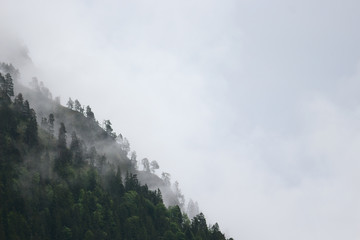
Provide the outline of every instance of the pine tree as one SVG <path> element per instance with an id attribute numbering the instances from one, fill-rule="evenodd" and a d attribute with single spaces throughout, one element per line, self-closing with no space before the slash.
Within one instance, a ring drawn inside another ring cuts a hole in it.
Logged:
<path id="1" fill-rule="evenodd" d="M 22 117 L 28 118 L 30 115 L 30 106 L 28 100 L 25 100 L 23 106 L 21 114 L 24 116 Z"/>
<path id="2" fill-rule="evenodd" d="M 70 150 L 73 156 L 74 165 L 79 166 L 83 165 L 83 152 L 80 140 L 79 139 L 76 134 L 76 132 L 73 132 L 72 135 L 72 140 L 70 144 Z"/>
<path id="3" fill-rule="evenodd" d="M 64 123 L 62 123 L 61 121 L 60 126 L 58 137 L 58 148 L 61 149 L 66 149 L 66 132 L 67 134 L 66 129 Z"/>
<path id="4" fill-rule="evenodd" d="M 80 102 L 76 99 L 74 105 L 75 110 L 79 112 L 81 112 L 81 106 Z"/>
<path id="5" fill-rule="evenodd" d="M 105 131 L 107 132 L 109 136 L 113 136 L 112 135 L 113 130 L 111 126 L 113 124 L 109 121 L 111 120 L 104 120 Z"/>
<path id="6" fill-rule="evenodd" d="M 72 99 L 70 97 L 67 103 L 67 105 L 69 109 L 73 109 L 74 105 L 74 103 Z"/>
<path id="7" fill-rule="evenodd" d="M 36 114 L 34 110 L 32 108 L 30 111 L 30 116 L 27 123 L 25 133 L 25 142 L 30 146 L 34 146 L 38 144 L 38 130 L 36 118 Z"/>
<path id="8" fill-rule="evenodd" d="M 65 177 L 68 175 L 67 167 L 71 162 L 71 152 L 67 149 L 66 136 L 66 129 L 64 123 L 60 123 L 57 146 L 58 150 L 58 156 L 56 160 L 55 161 L 55 169 L 60 176 Z"/>
<path id="9" fill-rule="evenodd" d="M 94 114 L 91 109 L 90 106 L 87 106 L 86 109 L 86 114 L 87 118 L 91 119 L 95 121 L 95 117 Z"/>
<path id="10" fill-rule="evenodd" d="M 184 207 L 185 202 L 185 198 L 181 191 L 181 189 L 180 189 L 178 181 L 175 181 L 173 189 L 177 199 L 178 199 L 180 208 L 183 209 Z"/>
<path id="11" fill-rule="evenodd" d="M 14 102 L 14 103 L 16 110 L 21 111 L 22 107 L 23 109 L 24 102 L 23 95 L 20 93 L 15 97 Z"/>
<path id="12" fill-rule="evenodd" d="M 14 87 L 13 80 L 10 74 L 8 72 L 5 76 L 6 89 L 6 93 L 9 97 L 13 97 L 14 95 Z"/>
<path id="13" fill-rule="evenodd" d="M 6 81 L 5 78 L 1 73 L 0 71 L 0 90 L 4 92 L 5 92 L 6 85 Z"/>
<path id="14" fill-rule="evenodd" d="M 146 172 L 150 172 L 150 164 L 148 159 L 147 158 L 143 158 L 141 162 L 142 162 L 144 172 L 145 171 Z"/>
<path id="15" fill-rule="evenodd" d="M 14 87 L 12 78 L 10 74 L 8 72 L 5 76 L 4 78 L 0 72 L 0 99 L 9 103 L 11 102 L 11 97 L 15 96 L 14 95 Z"/>

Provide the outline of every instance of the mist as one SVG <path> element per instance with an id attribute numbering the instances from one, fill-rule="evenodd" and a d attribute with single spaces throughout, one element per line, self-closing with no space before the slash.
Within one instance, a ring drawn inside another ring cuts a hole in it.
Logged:
<path id="1" fill-rule="evenodd" d="M 54 96 L 60 96 L 64 106 L 69 97 L 91 106 L 98 120 L 110 119 L 115 132 L 120 133 L 128 138 L 132 150 L 136 150 L 139 159 L 156 160 L 160 166 L 159 172 L 170 172 L 173 182 L 178 181 L 186 199 L 195 199 L 211 224 L 218 222 L 222 230 L 235 239 L 358 239 L 360 235 L 360 165 L 358 159 L 360 155 L 360 98 L 358 92 L 360 85 L 360 33 L 358 29 L 360 5 L 357 1 L 280 1 L 161 1 L 48 1 L 42 0 L 20 1 L 1 0 L 0 19 L 0 61 L 11 62 L 21 70 L 23 84 L 27 84 L 34 75 L 48 87 Z M 24 50 L 32 60 L 24 60 Z"/>

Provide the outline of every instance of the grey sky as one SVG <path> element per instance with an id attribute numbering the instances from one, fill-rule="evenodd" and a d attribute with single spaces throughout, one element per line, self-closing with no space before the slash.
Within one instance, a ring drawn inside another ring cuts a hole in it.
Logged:
<path id="1" fill-rule="evenodd" d="M 117 1 L 113 0 L 95 1 L 0 0 L 1 57 L 5 59 L 13 36 L 27 45 L 31 57 L 38 70 L 38 76 L 64 104 L 68 97 L 78 98 L 82 104 L 91 105 L 98 120 L 110 119 L 116 132 L 120 132 L 127 137 L 140 158 L 145 157 L 159 162 L 161 171 L 171 172 L 174 180 L 178 180 L 185 195 L 198 201 L 211 224 L 217 221 L 229 236 L 243 240 L 282 239 L 341 239 L 354 240 L 360 238 L 360 147 L 360 30 L 360 2 L 355 0 L 334 1 L 317 0 L 287 1 L 282 0 L 204 1 Z"/>

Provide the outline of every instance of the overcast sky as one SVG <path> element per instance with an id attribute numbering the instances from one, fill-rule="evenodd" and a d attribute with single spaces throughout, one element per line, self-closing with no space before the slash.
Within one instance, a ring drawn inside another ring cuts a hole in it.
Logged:
<path id="1" fill-rule="evenodd" d="M 68 97 L 77 98 L 82 104 L 91 106 L 98 120 L 110 119 L 116 132 L 121 133 L 129 139 L 132 149 L 137 151 L 139 158 L 145 157 L 159 162 L 161 171 L 171 172 L 173 181 L 178 180 L 186 198 L 196 200 L 210 223 L 218 222 L 227 235 L 239 240 L 315 240 L 360 239 L 360 2 L 356 0 L 271 0 L 180 0 L 135 0 L 131 1 L 111 0 L 66 0 L 60 1 L 38 0 L 0 0 L 0 60 L 8 62 L 13 43 L 19 41 L 27 46 L 30 56 L 38 71 L 38 78 L 66 103 Z M 24 83 L 30 81 L 29 76 L 22 75 Z"/>

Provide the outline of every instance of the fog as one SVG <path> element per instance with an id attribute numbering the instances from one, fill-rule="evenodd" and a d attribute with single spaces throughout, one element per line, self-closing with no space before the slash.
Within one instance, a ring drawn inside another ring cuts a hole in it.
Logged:
<path id="1" fill-rule="evenodd" d="M 218 222 L 229 238 L 249 240 L 282 239 L 360 239 L 360 147 L 360 33 L 358 26 L 360 19 L 360 3 L 354 0 L 334 1 L 287 1 L 281 0 L 227 1 L 144 1 L 86 0 L 80 1 L 0 0 L 0 61 L 12 62 L 22 70 L 22 82 L 30 82 L 33 72 L 65 104 L 68 98 L 79 99 L 82 104 L 90 105 L 99 121 L 110 119 L 116 132 L 129 139 L 132 150 L 136 151 L 139 159 L 146 157 L 159 163 L 161 171 L 171 173 L 173 183 L 177 179 L 186 198 L 196 200 L 210 223 Z M 25 45 L 34 66 L 29 70 L 18 48 Z"/>

